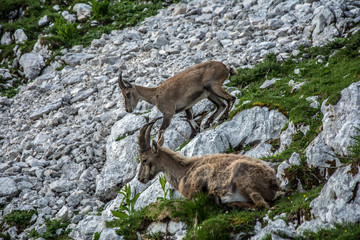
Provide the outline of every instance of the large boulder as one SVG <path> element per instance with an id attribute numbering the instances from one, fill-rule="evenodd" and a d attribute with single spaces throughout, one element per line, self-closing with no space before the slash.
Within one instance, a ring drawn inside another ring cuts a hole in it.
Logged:
<path id="1" fill-rule="evenodd" d="M 37 77 L 41 72 L 44 67 L 45 67 L 45 63 L 43 58 L 41 54 L 33 52 L 29 52 L 31 53 L 26 53 L 23 55 L 21 57 L 19 62 L 22 67 L 23 67 L 25 75 L 25 77 L 29 79 L 33 79 Z"/>
<path id="2" fill-rule="evenodd" d="M 334 150 L 335 153 L 341 156 L 345 156 L 349 154 L 348 147 L 354 143 L 354 141 L 351 137 L 357 133 L 354 127 L 359 127 L 360 123 L 360 81 L 359 81 L 342 90 L 340 99 L 336 105 L 327 105 L 327 101 L 324 102 L 321 107 L 321 110 L 324 116 L 323 119 L 323 138 L 325 143 Z"/>
<path id="3" fill-rule="evenodd" d="M 111 134 L 108 138 L 106 146 L 106 162 L 101 172 L 96 179 L 96 194 L 100 199 L 107 200 L 113 199 L 116 195 L 116 191 L 120 190 L 122 186 L 123 186 L 136 176 L 137 163 L 136 159 L 138 155 L 137 130 L 147 123 L 146 122 L 145 118 L 133 114 L 129 114 L 114 124 L 111 130 Z"/>
<path id="4" fill-rule="evenodd" d="M 226 151 L 231 148 L 236 148 L 241 146 L 245 146 L 249 144 L 254 145 L 260 144 L 272 139 L 276 139 L 280 138 L 280 131 L 288 121 L 284 115 L 277 111 L 273 110 L 269 111 L 266 107 L 261 108 L 259 107 L 254 107 L 254 108 L 242 111 L 231 120 L 222 124 L 215 129 L 206 131 L 201 133 L 182 149 L 181 153 L 189 157 L 197 155 L 198 156 L 209 154 L 214 154 Z M 268 147 L 266 144 L 260 146 Z M 268 150 L 263 151 L 270 154 Z"/>
<path id="5" fill-rule="evenodd" d="M 359 222 L 360 220 L 360 188 L 359 190 L 360 177 L 359 166 L 356 164 L 352 164 L 338 169 L 329 179 L 321 191 L 319 197 L 313 200 L 310 205 L 311 211 L 315 218 L 320 220 L 325 223 L 342 223 L 340 224 Z"/>

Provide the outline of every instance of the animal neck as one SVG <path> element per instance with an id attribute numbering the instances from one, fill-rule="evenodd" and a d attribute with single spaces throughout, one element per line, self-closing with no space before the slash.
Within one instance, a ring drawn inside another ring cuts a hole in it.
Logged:
<path id="1" fill-rule="evenodd" d="M 145 87 L 138 85 L 134 85 L 134 86 L 139 94 L 139 98 L 142 100 L 144 100 L 154 105 L 155 105 L 155 100 L 156 92 L 157 88 L 155 87 Z"/>
<path id="2" fill-rule="evenodd" d="M 173 151 L 169 149 L 161 147 L 159 147 L 158 155 L 158 162 L 166 176 L 168 181 L 174 188 L 178 190 L 179 183 L 181 179 L 185 176 L 187 172 L 190 168 L 192 164 L 191 163 L 188 158 L 184 157 Z"/>

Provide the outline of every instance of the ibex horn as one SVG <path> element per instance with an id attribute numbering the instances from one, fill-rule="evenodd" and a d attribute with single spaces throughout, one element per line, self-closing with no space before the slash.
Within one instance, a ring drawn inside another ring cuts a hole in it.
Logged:
<path id="1" fill-rule="evenodd" d="M 150 122 L 143 126 L 140 130 L 140 132 L 138 138 L 139 152 L 144 152 L 150 149 L 150 135 L 151 129 L 153 125 L 158 119 L 163 118 L 161 117 L 153 119 L 151 122 Z"/>
<path id="2" fill-rule="evenodd" d="M 122 80 L 122 72 L 121 69 L 119 75 L 118 80 L 118 84 L 120 88 L 120 89 L 124 90 L 123 89 L 127 88 L 131 88 L 132 86 L 129 82 L 125 81 Z"/>

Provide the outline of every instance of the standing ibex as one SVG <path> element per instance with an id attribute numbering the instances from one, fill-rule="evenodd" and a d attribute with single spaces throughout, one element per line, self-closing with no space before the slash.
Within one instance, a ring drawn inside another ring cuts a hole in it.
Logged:
<path id="1" fill-rule="evenodd" d="M 227 77 L 236 74 L 235 70 L 219 62 L 213 61 L 209 61 L 192 66 L 186 70 L 170 78 L 157 87 L 150 88 L 137 85 L 133 85 L 126 81 L 122 81 L 122 74 L 119 74 L 118 83 L 125 100 L 125 110 L 130 113 L 135 109 L 139 100 L 144 100 L 156 106 L 163 115 L 163 121 L 159 131 L 158 141 L 161 143 L 163 139 L 163 134 L 165 130 L 169 125 L 174 114 L 185 111 L 187 120 L 189 122 L 192 132 L 191 137 L 195 135 L 198 128 L 193 119 L 193 113 L 192 106 L 202 99 L 207 98 L 216 105 L 217 109 L 214 114 L 210 116 L 204 126 L 205 128 L 209 127 L 211 122 L 213 122 L 220 113 L 226 108 L 223 114 L 219 119 L 220 122 L 227 118 L 236 98 L 225 91 L 221 86 Z M 221 99 L 226 99 L 227 106 L 223 103 Z"/>
<path id="2" fill-rule="evenodd" d="M 251 208 L 262 207 L 269 207 L 267 202 L 272 200 L 279 195 L 281 195 L 279 182 L 276 177 L 273 169 L 258 159 L 245 156 L 230 154 L 222 154 L 208 155 L 200 157 L 187 158 L 167 148 L 160 146 L 153 139 L 152 146 L 150 146 L 150 134 L 151 128 L 155 121 L 152 121 L 144 126 L 140 131 L 138 139 L 141 166 L 139 171 L 138 180 L 142 183 L 146 183 L 153 178 L 160 172 L 164 172 L 170 184 L 181 193 L 184 197 L 189 198 L 193 197 L 197 193 L 202 192 L 206 193 L 217 201 L 227 206 L 234 207 L 247 207 Z"/>

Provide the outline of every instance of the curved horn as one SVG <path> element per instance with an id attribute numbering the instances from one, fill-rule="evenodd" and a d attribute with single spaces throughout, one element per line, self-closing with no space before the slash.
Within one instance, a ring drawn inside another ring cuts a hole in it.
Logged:
<path id="1" fill-rule="evenodd" d="M 121 90 L 122 88 L 122 90 L 126 88 L 127 88 L 124 83 L 122 79 L 122 72 L 120 69 L 120 73 L 118 79 L 118 84 Z"/>
<path id="2" fill-rule="evenodd" d="M 154 119 L 150 122 L 143 126 L 140 130 L 140 132 L 138 138 L 139 152 L 144 152 L 150 149 L 150 135 L 151 129 L 153 125 L 157 120 L 161 118 L 161 117 Z"/>

